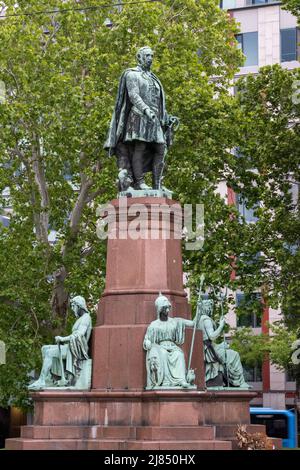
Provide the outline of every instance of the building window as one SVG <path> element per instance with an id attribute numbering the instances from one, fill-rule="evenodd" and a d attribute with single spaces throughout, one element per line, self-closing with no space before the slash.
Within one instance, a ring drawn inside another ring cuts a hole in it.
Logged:
<path id="1" fill-rule="evenodd" d="M 294 368 L 291 366 L 290 368 L 289 366 L 285 372 L 286 382 L 292 382 L 296 381 L 296 376 Z"/>
<path id="2" fill-rule="evenodd" d="M 2 224 L 6 229 L 9 225 L 10 221 L 9 217 L 1 215 L 0 216 L 0 225 Z"/>
<path id="3" fill-rule="evenodd" d="M 258 32 L 251 32 L 249 33 L 245 33 L 236 35 L 236 38 L 240 48 L 246 57 L 245 61 L 244 66 L 249 66 L 258 65 Z"/>
<path id="4" fill-rule="evenodd" d="M 257 364 L 254 366 L 243 366 L 244 376 L 246 382 L 261 382 L 262 380 L 262 366 L 261 364 Z"/>
<path id="5" fill-rule="evenodd" d="M 226 10 L 231 9 L 237 8 L 236 7 L 236 0 L 221 0 L 220 5 L 221 8 Z"/>
<path id="6" fill-rule="evenodd" d="M 261 269 L 260 266 L 261 265 L 263 261 L 263 257 L 261 252 L 259 251 L 254 254 L 252 253 L 247 253 L 249 254 L 242 253 L 238 256 L 237 260 L 239 261 L 249 268 L 252 267 L 256 270 Z"/>
<path id="7" fill-rule="evenodd" d="M 289 28 L 287 29 L 283 29 L 280 31 L 281 37 L 281 62 L 286 62 L 290 61 L 297 60 L 297 43 L 300 39 L 300 37 L 299 37 L 297 42 L 297 35 L 298 37 L 299 35 L 297 28 Z"/>
<path id="8" fill-rule="evenodd" d="M 247 204 L 248 204 L 247 199 L 246 199 L 240 195 L 236 194 L 236 202 L 237 208 L 240 214 L 245 220 L 247 222 L 255 222 L 259 219 L 258 218 L 255 214 L 255 209 L 258 207 L 249 208 Z M 241 156 L 240 154 L 239 157 Z"/>
<path id="9" fill-rule="evenodd" d="M 246 6 L 254 5 L 258 5 L 272 3 L 278 3 L 278 0 L 246 0 Z"/>
<path id="10" fill-rule="evenodd" d="M 244 3 L 238 2 L 238 5 L 236 0 L 220 0 L 220 8 L 227 10 L 228 9 L 242 8 L 254 5 L 262 5 L 272 3 L 278 3 L 281 1 L 279 0 L 244 0 Z"/>
<path id="11" fill-rule="evenodd" d="M 261 320 L 263 311 L 263 307 L 260 293 L 253 293 L 249 295 L 242 293 L 236 293 L 237 321 L 237 327 L 250 327 L 254 328 L 261 327 Z"/>

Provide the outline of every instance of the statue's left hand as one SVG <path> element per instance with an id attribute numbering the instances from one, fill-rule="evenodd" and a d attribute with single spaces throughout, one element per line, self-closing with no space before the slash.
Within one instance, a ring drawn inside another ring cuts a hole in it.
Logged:
<path id="1" fill-rule="evenodd" d="M 176 116 L 169 115 L 168 119 L 169 121 L 169 126 L 173 128 L 175 129 L 173 130 L 177 130 L 180 124 L 180 121 L 178 117 Z"/>

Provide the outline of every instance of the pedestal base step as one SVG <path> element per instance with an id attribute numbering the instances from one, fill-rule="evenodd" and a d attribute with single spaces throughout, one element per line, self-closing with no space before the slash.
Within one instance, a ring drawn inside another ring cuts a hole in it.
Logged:
<path id="1" fill-rule="evenodd" d="M 89 426 L 38 426 L 24 426 L 21 430 L 21 438 L 30 439 L 124 439 L 147 440 L 188 440 L 210 440 L 215 439 L 216 430 L 214 426 L 149 426 L 142 427 L 138 426 L 105 426 L 101 425 Z"/>
<path id="2" fill-rule="evenodd" d="M 231 450 L 232 446 L 230 441 L 205 440 L 197 441 L 192 440 L 176 441 L 167 440 L 161 441 L 148 441 L 101 439 L 79 440 L 81 439 L 32 439 L 17 438 L 6 440 L 6 449 L 9 450 Z"/>
<path id="3" fill-rule="evenodd" d="M 232 445 L 230 441 L 215 439 L 216 431 L 215 426 L 164 426 L 160 427 L 152 426 L 96 426 L 28 426 L 22 427 L 21 434 L 21 438 L 10 439 L 6 440 L 6 448 L 10 450 L 86 450 L 198 450 L 232 450 Z"/>

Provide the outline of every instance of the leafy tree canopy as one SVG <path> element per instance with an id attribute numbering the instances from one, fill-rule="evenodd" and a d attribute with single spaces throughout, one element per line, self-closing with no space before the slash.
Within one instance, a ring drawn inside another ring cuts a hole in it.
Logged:
<path id="1" fill-rule="evenodd" d="M 300 8 L 299 1 L 297 0 L 283 0 L 283 2 L 282 2 L 285 8 L 286 9 L 290 11 L 296 16 L 297 16 L 299 21 L 300 16 Z"/>
<path id="2" fill-rule="evenodd" d="M 71 321 L 68 316 L 68 299 L 72 293 L 86 296 L 91 309 L 95 306 L 103 289 L 105 276 L 105 244 L 96 237 L 96 206 L 115 197 L 116 164 L 102 149 L 111 116 L 120 74 L 125 68 L 135 65 L 135 55 L 138 48 L 146 44 L 151 45 L 155 52 L 154 70 L 162 80 L 166 91 L 169 112 L 180 117 L 181 123 L 176 142 L 168 158 L 168 174 L 166 185 L 176 189 L 175 196 L 182 202 L 203 202 L 207 207 L 206 216 L 209 240 L 205 254 L 205 267 L 212 265 L 212 281 L 227 265 L 225 277 L 229 278 L 228 253 L 234 252 L 229 240 L 230 227 L 229 212 L 225 202 L 214 193 L 218 182 L 227 175 L 227 169 L 232 156 L 229 150 L 232 145 L 231 110 L 233 99 L 228 93 L 228 86 L 242 60 L 234 39 L 237 28 L 229 15 L 220 9 L 216 0 L 185 0 L 144 3 L 116 8 L 107 8 L 107 0 L 89 0 L 89 6 L 104 7 L 80 11 L 67 9 L 86 5 L 80 1 L 32 0 L 6 1 L 8 17 L 0 21 L 0 79 L 7 92 L 0 105 L 0 192 L 9 189 L 9 202 L 3 196 L 2 206 L 10 206 L 12 210 L 10 225 L 0 230 L 0 269 L 1 275 L 0 298 L 1 303 L 0 336 L 8 344 L 7 365 L 0 368 L 0 402 L 6 405 L 11 398 L 17 404 L 26 404 L 25 384 L 28 380 L 28 372 L 39 367 L 41 344 L 53 341 L 54 334 L 67 330 Z M 56 230 L 56 243 L 49 243 L 50 229 Z M 29 15 L 33 12 L 55 9 L 56 13 Z M 25 16 L 10 16 L 21 13 Z"/>
<path id="3" fill-rule="evenodd" d="M 245 342 L 246 331 L 236 333 L 235 343 L 238 348 L 251 362 L 261 349 L 261 360 L 268 351 L 272 362 L 282 368 L 291 365 L 291 345 L 300 332 L 300 275 L 299 271 L 300 253 L 299 183 L 300 177 L 300 72 L 298 68 L 292 71 L 286 70 L 277 65 L 262 68 L 256 76 L 248 76 L 238 82 L 237 109 L 238 136 L 237 143 L 238 151 L 232 179 L 228 181 L 231 186 L 246 202 L 257 218 L 256 222 L 247 225 L 242 232 L 245 253 L 235 258 L 236 277 L 232 286 L 244 286 L 247 292 L 256 291 L 260 285 L 264 300 L 269 307 L 282 309 L 283 322 L 271 327 L 271 338 L 250 336 Z"/>

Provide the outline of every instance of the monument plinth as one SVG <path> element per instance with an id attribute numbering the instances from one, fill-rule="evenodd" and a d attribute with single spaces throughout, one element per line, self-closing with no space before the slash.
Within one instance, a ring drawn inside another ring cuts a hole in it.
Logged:
<path id="1" fill-rule="evenodd" d="M 134 389 L 144 390 L 146 383 L 145 352 L 142 346 L 146 329 L 150 322 L 156 319 L 154 303 L 160 291 L 170 299 L 173 307 L 172 316 L 191 318 L 190 307 L 187 300 L 187 295 L 183 288 L 182 256 L 181 251 L 181 209 L 179 204 L 174 201 L 163 198 L 129 198 L 124 200 L 120 198 L 111 202 L 115 210 L 116 222 L 109 228 L 110 234 L 107 243 L 107 255 L 106 286 L 99 304 L 97 324 L 93 332 L 93 371 L 92 388 L 97 389 L 119 390 Z M 204 389 L 202 341 L 196 339 L 192 367 L 197 369 L 197 384 L 199 389 Z M 139 217 L 139 231 L 133 231 L 132 222 Z M 190 340 L 185 345 L 187 362 Z M 191 331 L 187 331 L 188 340 L 191 336 Z M 200 339 L 201 333 L 197 332 L 196 336 Z"/>
<path id="2" fill-rule="evenodd" d="M 146 353 L 143 349 L 143 341 L 147 327 L 156 317 L 154 301 L 160 291 L 170 299 L 174 306 L 173 316 L 191 319 L 191 311 L 183 285 L 181 238 L 177 232 L 178 203 L 167 199 L 157 200 L 145 197 L 142 217 L 139 213 L 140 227 L 140 238 L 130 239 L 130 222 L 136 220 L 132 212 L 137 201 L 133 199 L 127 199 L 128 224 L 125 229 L 126 216 L 123 202 L 119 199 L 112 201 L 117 217 L 112 229 L 118 236 L 109 238 L 107 244 L 107 273 L 105 290 L 100 300 L 97 322 L 92 334 L 92 358 L 93 362 L 92 389 L 87 391 L 49 390 L 33 393 L 34 407 L 34 425 L 22 427 L 21 439 L 7 439 L 6 448 L 11 449 L 107 449 L 112 450 L 165 449 L 231 449 L 236 425 L 241 423 L 250 426 L 249 401 L 257 394 L 248 392 L 206 392 L 202 332 L 197 330 L 191 365 L 196 374 L 197 390 L 146 390 Z M 177 216 L 171 213 L 169 226 L 164 217 L 153 213 L 153 203 L 177 210 Z M 187 365 L 193 332 L 191 328 L 187 333 L 183 348 Z M 156 228 L 158 239 L 151 239 L 151 233 Z"/>
<path id="3" fill-rule="evenodd" d="M 138 66 L 125 70 L 120 79 L 115 107 L 104 147 L 116 157 L 119 171 L 119 192 L 129 196 L 113 200 L 109 206 L 106 217 L 110 222 L 108 230 L 106 282 L 105 290 L 100 300 L 97 321 L 92 337 L 92 389 L 84 391 L 64 390 L 46 390 L 32 393 L 35 409 L 33 426 L 22 427 L 21 439 L 8 439 L 6 445 L 7 449 L 39 449 L 174 450 L 221 449 L 230 451 L 237 423 L 250 426 L 249 401 L 257 394 L 247 391 L 206 391 L 205 385 L 204 352 L 213 366 L 218 359 L 209 346 L 209 337 L 205 338 L 205 352 L 203 346 L 202 331 L 196 329 L 198 323 L 191 321 L 191 311 L 183 285 L 181 244 L 182 226 L 182 212 L 179 204 L 165 196 L 172 193 L 161 186 L 166 154 L 173 141 L 173 135 L 179 123 L 178 118 L 167 113 L 163 86 L 157 76 L 151 72 L 153 52 L 149 47 L 142 47 L 137 54 Z M 145 183 L 144 177 L 147 172 L 152 172 L 152 188 Z M 225 319 L 222 324 L 214 337 L 218 337 Z M 160 292 L 160 302 L 155 302 Z"/>

